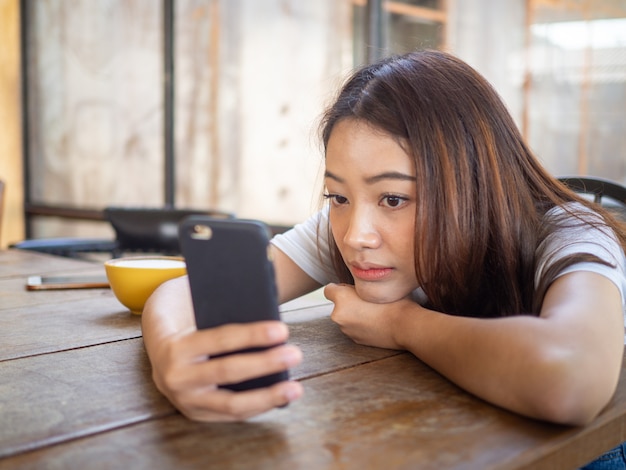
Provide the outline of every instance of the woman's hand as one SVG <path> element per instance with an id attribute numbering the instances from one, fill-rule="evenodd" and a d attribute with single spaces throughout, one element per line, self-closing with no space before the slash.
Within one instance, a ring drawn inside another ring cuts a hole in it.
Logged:
<path id="1" fill-rule="evenodd" d="M 303 392 L 301 384 L 294 381 L 285 381 L 267 388 L 238 392 L 218 388 L 218 384 L 238 383 L 245 380 L 278 372 L 297 365 L 302 359 L 301 351 L 296 346 L 284 344 L 288 337 L 287 325 L 276 321 L 225 325 L 220 327 L 198 331 L 193 324 L 193 317 L 186 279 L 163 284 L 153 295 L 147 304 L 142 317 L 144 341 L 153 369 L 153 379 L 158 389 L 188 418 L 200 421 L 235 421 L 244 420 L 299 398 Z M 274 346 L 265 351 L 210 358 L 213 356 L 248 348 Z"/>
<path id="2" fill-rule="evenodd" d="M 390 349 L 405 349 L 398 342 L 394 329 L 397 322 L 394 321 L 395 316 L 401 312 L 405 305 L 412 308 L 416 308 L 417 304 L 408 298 L 392 303 L 378 304 L 367 302 L 358 297 L 353 285 L 342 284 L 328 284 L 324 290 L 324 296 L 335 304 L 330 318 L 338 324 L 343 333 L 359 344 Z"/>
<path id="3" fill-rule="evenodd" d="M 217 384 L 237 383 L 254 377 L 283 371 L 300 363 L 302 356 L 299 349 L 291 345 L 279 345 L 263 352 L 241 354 L 211 359 L 210 356 L 245 348 L 276 345 L 287 341 L 287 326 L 278 322 L 263 322 L 249 325 L 228 325 L 206 330 L 190 330 L 169 337 L 156 348 L 151 358 L 153 365 L 153 378 L 160 391 L 184 414 L 191 419 L 203 421 L 243 420 L 276 407 L 284 405 L 302 395 L 302 386 L 296 382 L 283 382 L 268 388 L 242 392 L 236 392 L 218 388 Z"/>

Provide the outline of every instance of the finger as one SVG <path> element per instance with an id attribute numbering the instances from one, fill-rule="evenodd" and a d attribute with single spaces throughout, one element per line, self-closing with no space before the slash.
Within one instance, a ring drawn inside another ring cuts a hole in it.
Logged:
<path id="1" fill-rule="evenodd" d="M 236 354 L 218 358 L 211 359 L 203 365 L 213 381 L 219 385 L 238 383 L 250 379 L 264 376 L 286 370 L 299 364 L 302 360 L 302 354 L 300 349 L 293 345 L 284 345 L 275 347 L 265 351 Z"/>
<path id="2" fill-rule="evenodd" d="M 301 397 L 303 393 L 303 388 L 301 384 L 295 381 L 285 381 L 270 387 L 242 392 L 234 392 L 229 390 L 219 389 L 206 393 L 199 393 L 194 397 L 189 397 L 189 401 L 180 410 L 189 418 L 200 421 L 241 421 L 270 410 L 277 407 L 283 406 Z"/>
<path id="3" fill-rule="evenodd" d="M 191 389 L 204 389 L 218 384 L 223 385 L 237 383 L 250 379 L 272 374 L 286 370 L 299 364 L 302 360 L 302 351 L 294 345 L 280 345 L 264 351 L 237 354 L 209 359 L 178 371 L 176 383 L 176 389 L 180 390 Z"/>
<path id="4" fill-rule="evenodd" d="M 230 324 L 194 332 L 180 346 L 179 355 L 189 358 L 196 358 L 217 355 L 255 347 L 268 347 L 286 342 L 289 335 L 288 327 L 284 323 L 277 321 L 268 321 L 243 324 Z"/>

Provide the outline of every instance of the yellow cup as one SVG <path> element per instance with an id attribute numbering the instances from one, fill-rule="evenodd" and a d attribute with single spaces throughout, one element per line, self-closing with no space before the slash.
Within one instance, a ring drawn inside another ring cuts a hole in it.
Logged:
<path id="1" fill-rule="evenodd" d="M 104 263 L 106 273 L 111 289 L 118 300 L 134 314 L 141 314 L 147 299 L 163 282 L 186 274 L 185 258 L 168 256 L 138 256 L 136 257 L 125 257 L 109 260 Z"/>

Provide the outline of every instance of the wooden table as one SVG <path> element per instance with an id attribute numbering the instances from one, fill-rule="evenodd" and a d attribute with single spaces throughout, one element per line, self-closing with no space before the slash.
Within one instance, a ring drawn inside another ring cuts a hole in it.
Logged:
<path id="1" fill-rule="evenodd" d="M 466 393 L 407 353 L 359 346 L 344 336 L 329 319 L 330 307 L 321 297 L 304 298 L 283 306 L 284 318 L 291 328 L 291 341 L 303 349 L 305 361 L 291 373 L 305 385 L 305 397 L 284 409 L 278 409 L 241 424 L 204 424 L 188 421 L 165 400 L 151 383 L 149 362 L 143 348 L 139 317 L 132 315 L 105 289 L 29 293 L 24 286 L 28 274 L 66 274 L 102 271 L 98 264 L 9 249 L 0 253 L 0 468 L 118 468 L 141 469 L 199 468 L 338 469 L 450 468 L 465 469 L 573 469 L 626 439 L 626 372 L 623 368 L 619 389 L 608 408 L 590 425 L 577 429 L 530 420 L 492 406 Z"/>

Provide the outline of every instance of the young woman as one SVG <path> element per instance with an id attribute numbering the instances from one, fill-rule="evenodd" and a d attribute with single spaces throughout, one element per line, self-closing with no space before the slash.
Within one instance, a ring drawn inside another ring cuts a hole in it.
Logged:
<path id="1" fill-rule="evenodd" d="M 626 288 L 625 232 L 611 215 L 580 198 L 544 170 L 524 142 L 506 108 L 490 85 L 469 66 L 445 52 L 423 51 L 384 60 L 359 70 L 348 80 L 325 115 L 320 129 L 325 150 L 325 197 L 329 204 L 311 219 L 272 241 L 279 296 L 282 303 L 325 284 L 325 294 L 335 305 L 331 318 L 357 343 L 409 351 L 464 389 L 494 404 L 536 419 L 578 425 L 591 421 L 609 401 L 617 386 L 624 346 L 624 295 Z M 288 330 L 282 323 L 265 322 L 199 331 L 195 330 L 187 282 L 181 279 L 163 285 L 151 298 L 143 314 L 144 338 L 158 388 L 188 417 L 199 420 L 241 420 L 298 398 L 303 390 L 298 382 L 284 382 L 267 389 L 235 393 L 216 388 L 217 384 L 238 381 L 292 367 L 301 360 L 301 352 L 292 345 L 281 345 L 250 357 L 233 356 L 205 361 L 206 356 L 243 348 L 284 343 Z"/>

